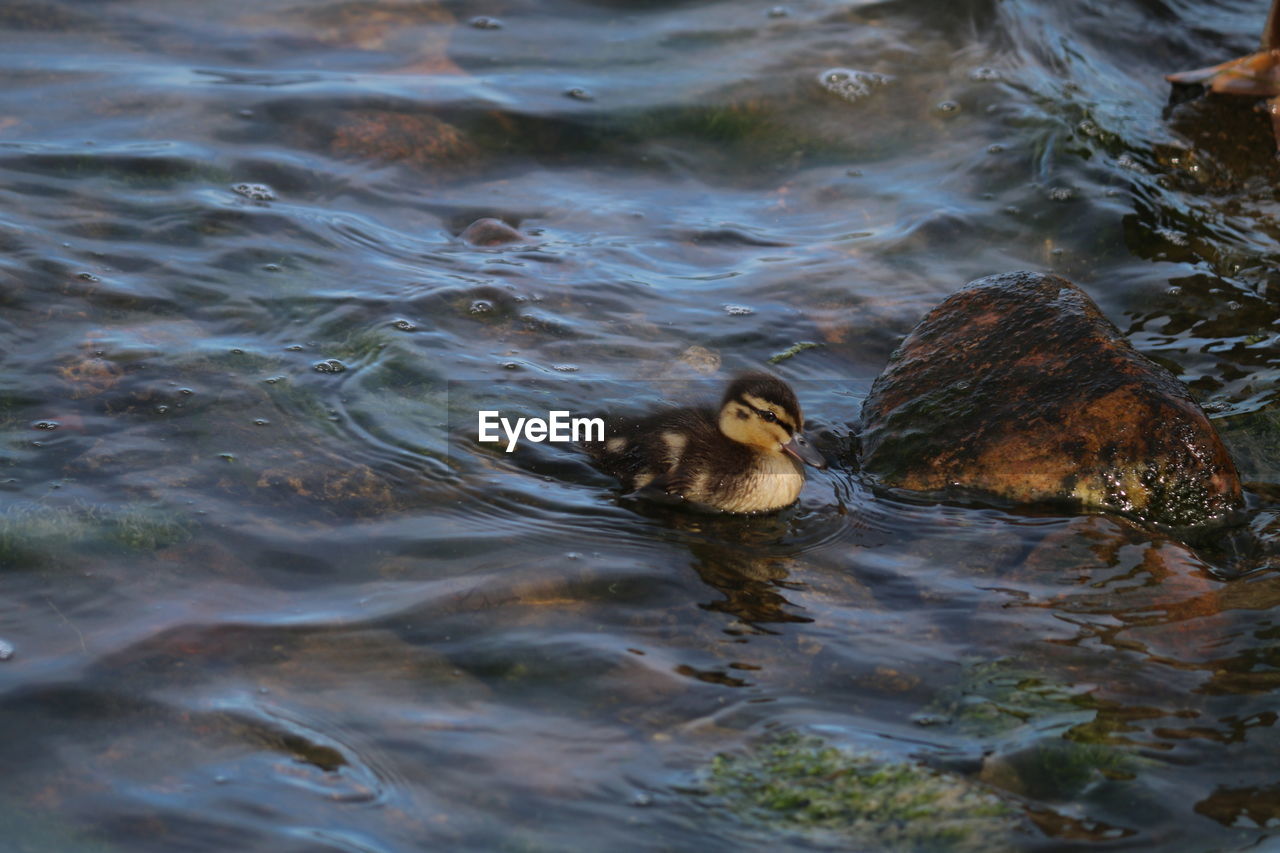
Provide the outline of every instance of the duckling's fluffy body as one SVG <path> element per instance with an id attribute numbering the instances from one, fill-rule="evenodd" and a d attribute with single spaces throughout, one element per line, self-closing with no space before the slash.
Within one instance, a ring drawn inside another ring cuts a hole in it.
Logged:
<path id="1" fill-rule="evenodd" d="M 619 478 L 627 490 L 669 495 L 726 512 L 748 513 L 776 510 L 796 501 L 805 481 L 801 460 L 821 468 L 826 464 L 803 437 L 801 410 L 793 392 L 784 382 L 765 373 L 747 373 L 733 380 L 718 410 L 707 408 L 670 409 L 639 418 L 608 418 L 605 441 L 587 445 L 587 450 L 601 469 Z"/>

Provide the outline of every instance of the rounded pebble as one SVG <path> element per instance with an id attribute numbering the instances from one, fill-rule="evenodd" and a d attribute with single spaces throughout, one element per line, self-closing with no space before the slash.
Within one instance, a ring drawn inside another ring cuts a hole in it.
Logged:
<path id="1" fill-rule="evenodd" d="M 326 373 L 341 373 L 347 369 L 345 364 L 337 359 L 329 359 L 314 363 L 313 368 L 316 372 Z"/>

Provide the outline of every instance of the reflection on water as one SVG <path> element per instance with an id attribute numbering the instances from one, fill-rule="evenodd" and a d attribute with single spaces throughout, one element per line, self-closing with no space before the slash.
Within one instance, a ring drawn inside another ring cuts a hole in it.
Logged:
<path id="1" fill-rule="evenodd" d="M 808 849 L 837 841 L 754 821 L 706 790 L 715 754 L 744 752 L 774 732 L 804 730 L 843 748 L 927 765 L 1014 805 L 1019 848 L 1244 849 L 1277 831 L 1276 476 L 1277 279 L 1276 170 L 1266 118 L 1241 101 L 1169 101 L 1162 73 L 1217 62 L 1253 49 L 1264 3 L 924 2 L 665 3 L 229 2 L 215 16 L 153 0 L 88 4 L 34 0 L 0 5 L 0 707 L 6 726 L 2 819 L 10 849 L 49 850 Z M 969 279 L 1025 267 L 1077 279 L 1148 355 L 1179 373 L 1217 417 L 1256 490 L 1248 529 L 1198 550 L 1120 520 L 912 503 L 868 491 L 852 464 L 858 404 L 898 340 L 927 308 Z M 629 501 L 570 449 L 542 446 L 509 455 L 458 438 L 457 423 L 485 401 L 528 411 L 639 409 L 769 360 L 799 391 L 817 444 L 840 465 L 812 476 L 798 506 L 769 517 L 700 516 Z M 489 238 L 465 229 L 489 217 Z"/>

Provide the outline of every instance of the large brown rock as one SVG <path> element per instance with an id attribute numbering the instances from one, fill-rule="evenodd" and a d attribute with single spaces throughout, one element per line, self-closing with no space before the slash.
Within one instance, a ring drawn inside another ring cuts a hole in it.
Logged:
<path id="1" fill-rule="evenodd" d="M 896 351 L 873 386 L 861 412 L 863 468 L 888 487 L 940 494 L 986 495 L 1016 503 L 1069 502 L 1077 506 L 1121 512 L 1145 521 L 1180 527 L 1220 521 L 1242 506 L 1241 486 L 1233 462 L 1207 417 L 1173 374 L 1138 354 L 1081 289 L 1057 276 L 1020 272 L 982 278 L 954 294 L 929 313 Z"/>

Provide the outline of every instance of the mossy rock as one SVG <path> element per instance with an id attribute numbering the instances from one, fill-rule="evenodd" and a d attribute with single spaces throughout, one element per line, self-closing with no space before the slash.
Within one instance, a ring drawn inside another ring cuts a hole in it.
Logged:
<path id="1" fill-rule="evenodd" d="M 1241 486 L 1233 461 L 1208 419 L 1184 385 L 1168 371 L 1137 352 L 1082 289 L 1060 277 L 1027 271 L 987 277 L 964 287 L 930 312 L 903 342 L 873 386 L 862 410 L 862 467 L 885 487 L 942 496 L 993 498 L 999 503 L 1054 504 L 1120 513 L 1148 523 L 1177 528 L 1217 524 L 1234 518 L 1244 506 Z"/>
<path id="2" fill-rule="evenodd" d="M 885 761 L 828 745 L 819 738 L 789 732 L 760 744 L 744 755 L 718 754 L 709 767 L 706 787 L 733 815 L 763 827 L 797 833 L 847 846 L 880 851 L 983 851 L 1014 850 L 1021 822 L 1018 811 L 979 784 L 910 763 Z"/>

